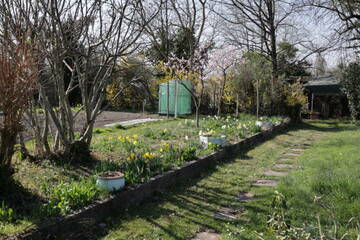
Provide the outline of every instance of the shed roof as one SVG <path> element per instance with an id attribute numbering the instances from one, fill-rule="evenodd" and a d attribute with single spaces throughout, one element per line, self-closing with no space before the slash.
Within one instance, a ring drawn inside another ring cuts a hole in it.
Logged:
<path id="1" fill-rule="evenodd" d="M 325 76 L 323 77 L 318 77 L 310 78 L 308 82 L 304 85 L 305 88 L 311 91 L 311 93 L 318 95 L 342 95 L 340 79 L 339 79 L 334 76 Z"/>

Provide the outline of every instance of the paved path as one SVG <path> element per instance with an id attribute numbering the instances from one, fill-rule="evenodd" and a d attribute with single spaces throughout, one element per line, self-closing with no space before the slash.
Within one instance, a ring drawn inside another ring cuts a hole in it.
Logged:
<path id="1" fill-rule="evenodd" d="M 161 119 L 145 118 L 143 119 L 136 119 L 127 121 L 117 122 L 109 124 L 104 125 L 104 127 L 112 127 L 118 125 L 124 126 L 128 126 L 138 124 L 149 122 L 157 121 Z"/>

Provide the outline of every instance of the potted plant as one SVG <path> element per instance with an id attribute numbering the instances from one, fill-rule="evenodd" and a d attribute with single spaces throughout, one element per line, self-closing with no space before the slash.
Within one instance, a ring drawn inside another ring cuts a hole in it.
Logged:
<path id="1" fill-rule="evenodd" d="M 200 141 L 201 145 L 205 148 L 207 148 L 209 143 L 210 142 L 217 145 L 221 146 L 225 144 L 226 142 L 226 136 L 222 135 L 219 136 L 214 130 L 211 130 L 207 132 L 200 131 L 199 133 Z"/>
<path id="2" fill-rule="evenodd" d="M 97 178 L 96 184 L 101 188 L 105 189 L 110 192 L 113 191 L 119 190 L 125 186 L 125 181 L 124 174 L 120 172 L 117 172 L 109 171 L 98 175 Z"/>

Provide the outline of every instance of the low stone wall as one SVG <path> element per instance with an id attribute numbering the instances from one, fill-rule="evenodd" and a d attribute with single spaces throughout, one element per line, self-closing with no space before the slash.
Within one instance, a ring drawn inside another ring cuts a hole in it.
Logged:
<path id="1" fill-rule="evenodd" d="M 140 204 L 146 200 L 150 199 L 155 193 L 164 191 L 170 187 L 188 180 L 199 175 L 210 167 L 222 162 L 226 162 L 234 156 L 251 148 L 260 143 L 271 138 L 284 129 L 289 125 L 290 121 L 285 121 L 281 124 L 276 126 L 272 129 L 263 131 L 236 143 L 228 145 L 216 152 L 208 156 L 188 162 L 181 167 L 169 171 L 151 178 L 148 182 L 140 184 L 133 188 L 129 188 L 105 200 L 98 201 L 91 205 L 78 211 L 74 214 L 59 218 L 46 225 L 39 227 L 9 238 L 10 239 L 57 239 L 57 236 L 67 233 L 76 232 L 81 228 L 84 223 L 90 225 L 102 222 L 109 216 L 116 211 L 123 210 Z"/>

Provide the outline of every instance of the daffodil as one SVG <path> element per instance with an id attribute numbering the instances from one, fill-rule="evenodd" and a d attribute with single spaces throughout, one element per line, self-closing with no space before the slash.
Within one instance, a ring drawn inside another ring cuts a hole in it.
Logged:
<path id="1" fill-rule="evenodd" d="M 162 153 L 164 152 L 163 148 L 160 148 L 159 152 Z"/>
<path id="2" fill-rule="evenodd" d="M 133 140 L 133 145 L 138 145 L 139 143 L 139 142 L 135 140 L 134 142 Z"/>
<path id="3" fill-rule="evenodd" d="M 133 137 L 132 135 L 133 139 L 138 139 L 139 138 L 138 135 L 133 135 Z"/>
<path id="4" fill-rule="evenodd" d="M 135 154 L 133 153 L 131 153 L 127 158 L 128 161 L 135 159 Z"/>

